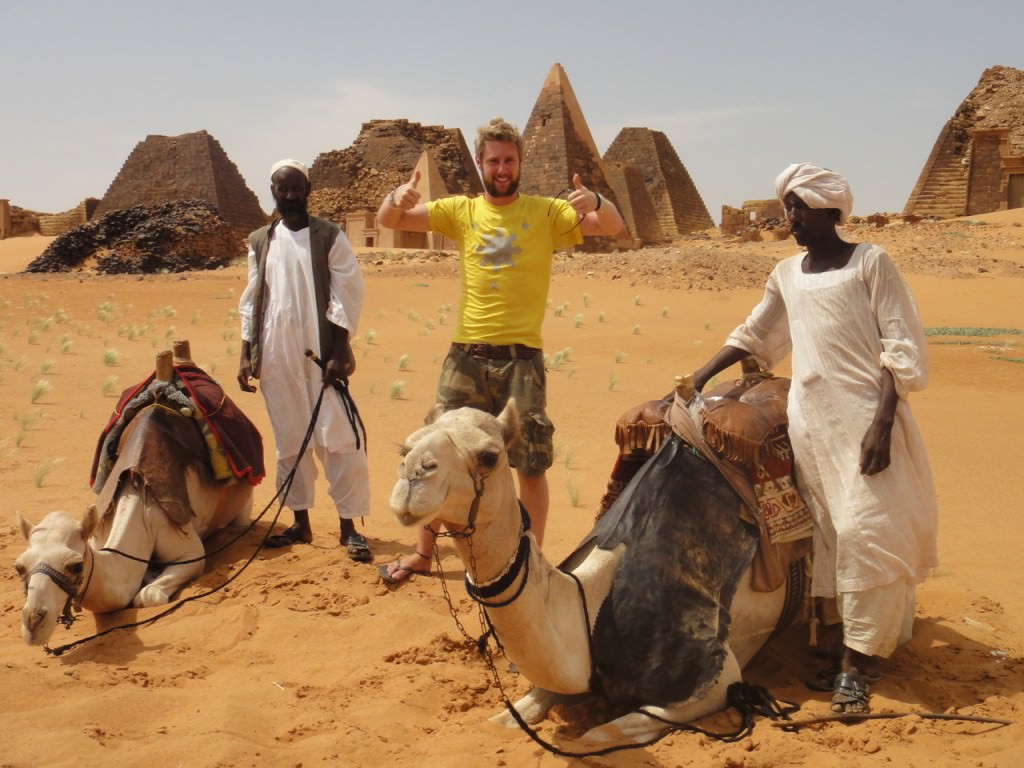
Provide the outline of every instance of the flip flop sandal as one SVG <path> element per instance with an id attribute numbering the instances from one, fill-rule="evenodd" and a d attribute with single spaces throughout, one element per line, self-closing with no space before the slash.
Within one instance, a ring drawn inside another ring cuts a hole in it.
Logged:
<path id="1" fill-rule="evenodd" d="M 839 714 L 863 714 L 869 711 L 868 701 L 870 687 L 864 675 L 846 672 L 842 672 L 836 678 L 833 696 L 831 702 L 832 712 Z"/>
<path id="2" fill-rule="evenodd" d="M 358 533 L 353 533 L 346 536 L 342 542 L 350 559 L 356 562 L 364 563 L 372 561 L 373 556 L 368 543 L 365 537 Z"/>
<path id="3" fill-rule="evenodd" d="M 267 536 L 264 542 L 264 546 L 271 548 L 281 548 L 297 544 L 309 544 L 312 540 L 307 540 L 300 529 L 297 526 L 293 525 L 280 533 Z"/>
<path id="4" fill-rule="evenodd" d="M 430 570 L 415 569 L 401 565 L 399 559 L 394 562 L 394 568 L 391 568 L 391 564 L 382 565 L 378 567 L 378 573 L 382 582 L 389 587 L 397 587 L 406 582 L 413 576 L 431 576 L 432 574 Z M 399 573 L 406 573 L 406 576 L 396 577 Z"/>

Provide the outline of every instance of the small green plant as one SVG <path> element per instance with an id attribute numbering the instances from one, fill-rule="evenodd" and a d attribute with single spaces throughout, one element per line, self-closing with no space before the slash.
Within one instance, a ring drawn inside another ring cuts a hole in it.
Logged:
<path id="1" fill-rule="evenodd" d="M 365 336 L 367 344 L 371 344 L 375 343 L 376 335 L 377 335 L 375 329 L 370 329 L 366 332 Z"/>
<path id="2" fill-rule="evenodd" d="M 231 329 L 227 329 L 222 332 L 222 340 L 228 342 L 226 341 L 231 341 L 234 337 L 235 331 Z"/>
<path id="3" fill-rule="evenodd" d="M 64 338 L 61 342 L 61 354 L 69 354 L 72 348 L 73 344 L 72 340 L 69 338 Z"/>
<path id="4" fill-rule="evenodd" d="M 36 488 L 41 488 L 45 478 L 52 470 L 59 460 L 60 459 L 49 459 L 37 465 L 33 471 L 33 483 Z"/>
<path id="5" fill-rule="evenodd" d="M 641 298 L 638 294 L 636 297 L 635 295 L 633 302 L 635 306 L 641 306 L 642 302 Z"/>
<path id="6" fill-rule="evenodd" d="M 102 394 L 107 397 L 115 395 L 118 393 L 118 377 L 115 375 L 111 375 L 106 378 L 102 386 Z"/>
<path id="7" fill-rule="evenodd" d="M 625 360 L 627 356 L 627 353 L 620 351 L 616 351 L 614 358 L 616 364 L 622 364 Z"/>
<path id="8" fill-rule="evenodd" d="M 406 382 L 403 380 L 394 380 L 389 387 L 389 398 L 392 400 L 399 400 L 404 399 L 404 390 Z"/>
<path id="9" fill-rule="evenodd" d="M 618 378 L 614 373 L 610 373 L 608 377 L 608 391 L 613 391 L 618 383 Z"/>
<path id="10" fill-rule="evenodd" d="M 663 306 L 661 309 L 660 313 L 662 318 L 668 318 L 670 313 L 669 309 L 667 306 Z"/>
<path id="11" fill-rule="evenodd" d="M 632 334 L 635 335 L 639 335 L 641 331 L 641 326 L 637 324 L 633 326 L 632 330 Z"/>
<path id="12" fill-rule="evenodd" d="M 568 495 L 573 508 L 579 508 L 581 501 L 581 491 L 580 484 L 574 480 L 572 474 L 567 472 L 566 477 L 566 486 Z"/>
<path id="13" fill-rule="evenodd" d="M 400 371 L 404 371 L 408 370 L 409 357 L 408 353 L 401 355 L 398 361 L 397 368 Z"/>
<path id="14" fill-rule="evenodd" d="M 39 343 L 40 336 L 40 332 L 38 329 L 34 329 L 29 332 L 27 339 L 29 344 L 36 345 Z"/>
<path id="15" fill-rule="evenodd" d="M 600 323 L 605 323 L 606 321 L 605 313 L 603 312 L 599 312 L 597 316 L 597 321 Z"/>
<path id="16" fill-rule="evenodd" d="M 45 394 L 50 391 L 52 387 L 46 379 L 40 379 L 32 386 L 31 397 L 31 402 L 34 404 Z"/>
<path id="17" fill-rule="evenodd" d="M 703 326 L 705 331 L 707 331 L 711 330 L 712 325 L 710 321 L 705 321 Z"/>
<path id="18" fill-rule="evenodd" d="M 109 366 L 115 366 L 119 364 L 120 360 L 120 354 L 116 348 L 110 347 L 104 351 L 102 359 L 104 365 Z"/>
<path id="19" fill-rule="evenodd" d="M 584 323 L 584 318 L 583 314 L 577 314 L 574 320 L 574 324 L 576 328 L 582 327 Z"/>
<path id="20" fill-rule="evenodd" d="M 176 328 L 173 324 L 167 328 L 165 334 L 165 338 L 169 340 L 174 338 L 176 335 Z"/>
<path id="21" fill-rule="evenodd" d="M 40 374 L 46 374 L 53 370 L 55 365 L 55 361 L 51 359 L 46 359 L 42 364 L 40 368 Z"/>
<path id="22" fill-rule="evenodd" d="M 199 325 L 201 320 L 201 312 L 197 310 L 192 313 L 190 321 L 190 325 Z"/>
<path id="23" fill-rule="evenodd" d="M 564 313 L 564 308 L 561 304 L 553 310 L 553 315 L 556 317 L 562 317 Z"/>
<path id="24" fill-rule="evenodd" d="M 584 293 L 582 298 L 583 302 L 584 308 L 589 308 L 592 300 L 592 296 L 588 293 Z"/>

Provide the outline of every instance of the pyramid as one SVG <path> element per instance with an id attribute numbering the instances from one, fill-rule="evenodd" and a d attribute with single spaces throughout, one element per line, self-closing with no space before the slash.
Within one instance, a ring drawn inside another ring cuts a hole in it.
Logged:
<path id="1" fill-rule="evenodd" d="M 350 147 L 319 154 L 310 168 L 311 193 L 309 207 L 314 214 L 340 223 L 349 215 L 361 212 L 375 212 L 386 194 L 400 184 L 407 182 L 425 150 L 429 150 L 445 191 L 438 194 L 480 194 L 483 189 L 471 154 L 459 129 L 440 126 L 426 126 L 403 119 L 373 120 L 363 124 L 359 134 Z"/>
<path id="2" fill-rule="evenodd" d="M 956 217 L 1024 206 L 1024 71 L 996 65 L 985 70 L 978 83 L 942 128 L 903 211 L 905 215 Z"/>
<path id="3" fill-rule="evenodd" d="M 643 173 L 635 166 L 618 162 L 606 162 L 605 167 L 609 182 L 616 193 L 618 209 L 628 228 L 643 245 L 663 244 L 670 242 L 671 238 L 666 237 L 661 227 L 653 201 L 646 187 Z"/>
<path id="4" fill-rule="evenodd" d="M 617 196 L 609 181 L 603 162 L 564 69 L 557 62 L 549 71 L 522 135 L 523 141 L 523 157 L 520 186 L 521 192 L 553 197 L 571 188 L 572 176 L 578 172 L 584 185 L 618 204 Z M 607 238 L 585 238 L 584 249 L 601 250 L 614 244 Z"/>
<path id="5" fill-rule="evenodd" d="M 150 206 L 178 200 L 205 200 L 215 206 L 221 217 L 238 230 L 248 232 L 266 223 L 266 217 L 255 194 L 249 189 L 237 168 L 214 137 L 202 130 L 176 136 L 149 135 L 133 149 L 95 211 L 95 217 L 141 204 Z"/>
<path id="6" fill-rule="evenodd" d="M 665 134 L 646 128 L 622 128 L 603 157 L 606 163 L 621 163 L 635 167 L 642 173 L 645 187 L 652 200 L 663 236 L 673 239 L 682 235 L 711 228 L 715 225 L 696 187 Z"/>

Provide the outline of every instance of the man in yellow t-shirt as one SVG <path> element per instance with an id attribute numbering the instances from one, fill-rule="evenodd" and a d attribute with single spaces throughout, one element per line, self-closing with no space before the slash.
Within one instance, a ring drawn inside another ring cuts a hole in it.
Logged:
<path id="1" fill-rule="evenodd" d="M 541 331 L 555 250 L 580 244 L 584 235 L 615 236 L 625 225 L 614 204 L 583 185 L 576 173 L 567 199 L 539 197 L 519 193 L 522 140 L 516 127 L 496 117 L 478 131 L 474 152 L 486 193 L 480 197 L 457 196 L 421 204 L 418 173 L 386 196 L 377 213 L 378 225 L 401 230 L 439 232 L 459 244 L 461 289 L 458 324 L 438 384 L 438 403 L 447 410 L 465 406 L 476 407 L 496 415 L 514 397 L 520 412 L 523 446 L 509 456 L 517 471 L 520 498 L 530 517 L 531 527 L 538 544 L 542 544 L 549 503 L 546 470 L 552 465 L 552 425 L 546 413 L 546 392 Z M 415 552 L 380 568 L 382 580 L 394 586 L 415 573 L 428 573 L 435 542 L 431 529 L 423 528 Z"/>

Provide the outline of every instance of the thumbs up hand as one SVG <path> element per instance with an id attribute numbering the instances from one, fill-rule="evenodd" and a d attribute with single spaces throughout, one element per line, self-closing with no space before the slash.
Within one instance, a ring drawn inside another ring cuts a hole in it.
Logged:
<path id="1" fill-rule="evenodd" d="M 404 211 L 410 210 L 420 202 L 421 195 L 416 188 L 421 180 L 421 174 L 419 170 L 415 170 L 409 181 L 396 188 L 391 194 L 391 204 Z"/>
<path id="2" fill-rule="evenodd" d="M 567 199 L 569 203 L 577 212 L 580 218 L 596 210 L 599 206 L 599 198 L 597 193 L 589 189 L 583 185 L 579 173 L 573 175 L 572 183 L 574 188 L 570 193 Z"/>

